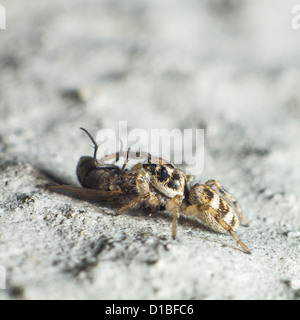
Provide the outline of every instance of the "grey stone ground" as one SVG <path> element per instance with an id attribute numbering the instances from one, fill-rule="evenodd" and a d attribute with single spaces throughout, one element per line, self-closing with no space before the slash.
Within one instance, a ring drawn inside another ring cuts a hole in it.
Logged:
<path id="1" fill-rule="evenodd" d="M 300 122 L 300 59 L 300 31 L 291 29 L 293 1 L 250 0 L 246 1 L 223 0 L 145 1 L 134 0 L 48 1 L 27 0 L 26 4 L 16 0 L 1 1 L 7 12 L 7 30 L 0 30 L 0 182 L 1 186 L 0 205 L 1 223 L 0 246 L 0 264 L 5 272 L 5 289 L 0 291 L 0 299 L 78 299 L 300 299 L 300 266 L 299 262 L 300 220 L 299 214 L 300 186 Z M 113 209 L 49 193 L 42 188 L 46 182 L 40 172 L 41 167 L 76 184 L 75 169 L 79 156 L 92 153 L 91 144 L 78 128 L 84 126 L 94 133 L 100 128 L 115 128 L 120 120 L 127 120 L 129 129 L 136 128 L 205 128 L 205 166 L 201 181 L 211 178 L 219 179 L 236 197 L 250 223 L 250 228 L 241 227 L 237 233 L 252 251 L 252 255 L 244 255 L 230 236 L 211 232 L 190 219 L 180 218 L 177 241 L 170 240 L 171 227 L 169 214 L 156 214 L 149 217 L 138 211 L 117 217 Z M 72 89 L 82 89 L 80 98 L 70 94 Z"/>

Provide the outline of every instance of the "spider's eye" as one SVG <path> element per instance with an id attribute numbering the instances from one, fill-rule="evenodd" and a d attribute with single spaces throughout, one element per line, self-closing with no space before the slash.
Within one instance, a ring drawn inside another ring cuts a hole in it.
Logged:
<path id="1" fill-rule="evenodd" d="M 150 171 L 154 173 L 156 169 L 156 165 L 154 164 L 149 164 L 149 167 Z"/>
<path id="2" fill-rule="evenodd" d="M 161 175 L 164 179 L 165 178 L 167 177 L 167 173 L 164 169 L 161 173 Z"/>
<path id="3" fill-rule="evenodd" d="M 158 171 L 159 179 L 160 181 L 164 181 L 168 179 L 167 178 L 169 177 L 167 170 L 163 167 Z"/>

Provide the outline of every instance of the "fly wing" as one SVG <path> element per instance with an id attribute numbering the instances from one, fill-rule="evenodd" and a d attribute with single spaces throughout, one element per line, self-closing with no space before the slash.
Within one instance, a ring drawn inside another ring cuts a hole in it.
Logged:
<path id="1" fill-rule="evenodd" d="M 122 204 L 124 201 L 124 193 L 121 191 L 111 191 L 99 190 L 95 189 L 81 188 L 69 185 L 51 185 L 47 187 L 48 190 L 74 198 L 89 201 L 96 202 L 100 202 L 114 204 Z"/>

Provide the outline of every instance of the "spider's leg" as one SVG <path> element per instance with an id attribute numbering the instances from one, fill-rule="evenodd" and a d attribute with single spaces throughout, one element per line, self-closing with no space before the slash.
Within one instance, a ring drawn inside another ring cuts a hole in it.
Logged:
<path id="1" fill-rule="evenodd" d="M 144 202 L 149 200 L 149 194 L 143 194 L 138 196 L 127 204 L 122 207 L 117 211 L 116 215 L 119 215 L 127 211 L 132 210 L 139 209 L 140 207 Z"/>
<path id="2" fill-rule="evenodd" d="M 177 195 L 170 199 L 166 206 L 166 209 L 170 212 L 171 212 L 173 217 L 172 228 L 172 238 L 174 239 L 176 238 L 177 228 L 177 221 L 179 217 L 180 210 L 183 198 L 181 195 Z"/>
<path id="3" fill-rule="evenodd" d="M 223 216 L 219 214 L 216 210 L 209 206 L 201 204 L 193 204 L 195 205 L 190 205 L 185 211 L 185 215 L 190 216 L 195 216 L 200 219 L 201 222 L 208 227 L 214 230 L 219 232 L 223 232 L 225 231 L 229 233 L 243 249 L 246 253 L 250 253 L 250 251 L 248 247 L 244 244 L 236 234 L 231 226 L 224 220 Z"/>
<path id="4" fill-rule="evenodd" d="M 239 220 L 235 211 L 225 199 L 218 195 L 218 193 L 207 184 L 195 184 L 189 194 L 189 202 L 192 204 L 183 212 L 189 216 L 194 216 L 198 217 L 201 222 L 205 225 L 214 230 L 221 233 L 227 232 L 231 234 L 231 235 L 244 250 L 246 253 L 250 253 L 248 248 L 239 238 L 234 231 L 238 228 L 239 224 Z"/>
<path id="5" fill-rule="evenodd" d="M 226 200 L 233 204 L 239 217 L 244 225 L 247 226 L 248 226 L 248 222 L 247 220 L 242 213 L 241 209 L 237 201 L 231 194 L 227 192 L 223 186 L 216 180 L 209 180 L 204 184 L 210 186 L 210 187 L 214 186 Z"/>

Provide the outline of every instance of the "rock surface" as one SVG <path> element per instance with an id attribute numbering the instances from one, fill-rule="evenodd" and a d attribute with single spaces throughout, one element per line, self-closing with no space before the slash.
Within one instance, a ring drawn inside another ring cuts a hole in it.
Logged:
<path id="1" fill-rule="evenodd" d="M 16 0 L 0 1 L 7 11 L 7 29 L 0 31 L 1 46 L 0 51 L 0 186 L 0 264 L 3 278 L 0 299 L 300 299 L 300 206 L 300 93 L 299 31 L 291 27 L 293 1 L 267 0 L 147 1 L 132 0 L 50 1 L 46 2 L 27 0 L 25 5 Z M 218 179 L 237 198 L 251 226 L 238 229 L 238 235 L 251 248 L 252 255 L 245 255 L 230 236 L 209 231 L 192 219 L 180 217 L 177 241 L 171 239 L 171 217 L 166 213 L 154 214 L 150 217 L 139 211 L 116 217 L 114 208 L 109 208 L 50 193 L 43 188 L 47 182 L 42 174 L 44 170 L 76 185 L 75 168 L 80 155 L 92 154 L 91 143 L 78 127 L 86 127 L 93 133 L 102 128 L 117 128 L 120 120 L 127 121 L 129 129 L 180 128 L 205 128 L 205 168 L 200 178 L 202 182 L 210 178 Z"/>

